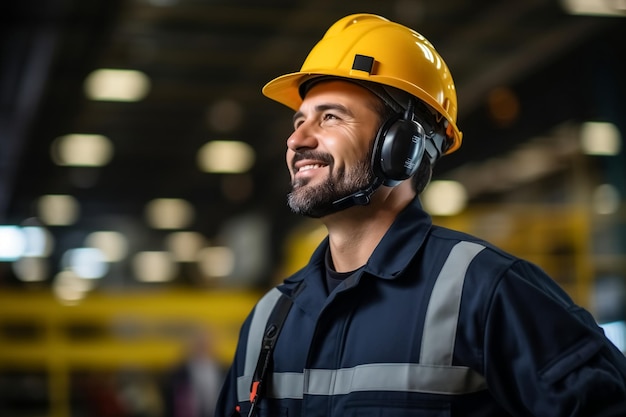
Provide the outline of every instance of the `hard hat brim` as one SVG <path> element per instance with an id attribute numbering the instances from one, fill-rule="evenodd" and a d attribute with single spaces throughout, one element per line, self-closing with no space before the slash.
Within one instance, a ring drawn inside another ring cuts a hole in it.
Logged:
<path id="1" fill-rule="evenodd" d="M 404 84 L 403 80 L 391 79 L 386 79 L 389 77 L 359 77 L 354 74 L 347 74 L 343 76 L 340 74 L 328 74 L 328 70 L 318 72 L 298 72 L 286 74 L 278 77 L 268 82 L 262 89 L 262 93 L 267 97 L 290 108 L 295 111 L 299 109 L 302 103 L 303 99 L 300 94 L 300 86 L 305 82 L 311 79 L 322 76 L 333 76 L 347 81 L 354 80 L 359 80 L 373 82 L 377 82 L 384 85 Z M 460 147 L 462 139 L 462 135 L 455 123 L 450 123 L 448 134 L 452 144 L 450 148 L 446 150 L 445 154 L 452 153 Z M 435 108 L 440 108 L 437 102 L 434 102 L 425 92 L 424 94 L 415 94 L 415 96 L 427 104 Z M 412 85 L 410 86 L 399 85 L 395 86 L 405 91 L 419 89 L 419 87 Z M 446 119 L 451 120 L 450 116 L 441 110 L 438 110 Z"/>

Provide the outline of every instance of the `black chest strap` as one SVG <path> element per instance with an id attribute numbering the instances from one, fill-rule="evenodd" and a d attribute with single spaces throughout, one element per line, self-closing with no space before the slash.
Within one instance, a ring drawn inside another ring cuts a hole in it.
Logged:
<path id="1" fill-rule="evenodd" d="M 258 402 L 264 393 L 265 384 L 264 383 L 271 365 L 272 358 L 275 345 L 284 323 L 293 303 L 293 299 L 299 291 L 300 283 L 293 293 L 292 298 L 282 293 L 277 301 L 268 319 L 264 333 L 262 344 L 259 356 L 252 380 L 250 391 L 250 397 L 251 407 L 247 417 L 254 416 Z"/>

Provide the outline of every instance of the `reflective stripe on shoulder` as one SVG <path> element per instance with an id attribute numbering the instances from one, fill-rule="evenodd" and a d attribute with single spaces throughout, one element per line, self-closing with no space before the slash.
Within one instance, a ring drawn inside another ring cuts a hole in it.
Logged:
<path id="1" fill-rule="evenodd" d="M 437 278 L 429 300 L 423 331 L 419 363 L 424 364 L 450 366 L 452 361 L 462 293 L 467 268 L 476 255 L 486 247 L 472 242 L 462 241 L 455 245 L 452 249 Z"/>
<path id="2" fill-rule="evenodd" d="M 238 397 L 239 401 L 244 401 L 249 398 L 252 379 L 260 352 L 265 328 L 273 309 L 282 293 L 277 288 L 273 288 L 262 297 L 256 305 L 254 314 L 250 325 L 246 349 L 246 353 L 244 365 L 244 375 L 238 378 Z"/>
<path id="3" fill-rule="evenodd" d="M 425 319 L 419 363 L 376 363 L 360 365 L 352 368 L 333 369 L 305 369 L 303 373 L 273 373 L 271 377 L 272 382 L 267 391 L 267 397 L 301 399 L 305 394 L 314 395 L 340 395 L 358 391 L 397 391 L 430 393 L 454 395 L 475 392 L 485 389 L 486 385 L 483 377 L 468 367 L 452 366 L 452 361 L 463 286 L 467 269 L 474 258 L 485 247 L 475 243 L 463 241 L 453 247 L 437 278 L 429 302 Z M 238 401 L 247 401 L 249 397 L 250 385 L 260 350 L 261 342 L 266 323 L 276 302 L 280 296 L 280 292 L 276 288 L 264 296 L 258 304 L 251 324 L 246 353 L 244 375 L 238 378 Z"/>

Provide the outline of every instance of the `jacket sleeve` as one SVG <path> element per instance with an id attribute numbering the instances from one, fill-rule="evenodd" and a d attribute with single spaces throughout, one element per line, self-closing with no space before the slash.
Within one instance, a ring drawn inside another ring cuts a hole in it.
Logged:
<path id="1" fill-rule="evenodd" d="M 237 403 L 237 377 L 234 363 L 230 368 L 227 374 L 218 399 L 215 412 L 215 417 L 228 417 L 232 416 L 236 409 Z"/>
<path id="2" fill-rule="evenodd" d="M 243 375 L 245 356 L 245 350 L 247 343 L 247 337 L 251 319 L 251 314 L 243 324 L 240 331 L 238 343 L 233 361 L 227 373 L 222 387 L 218 399 L 215 412 L 215 417 L 226 417 L 237 416 L 236 408 L 239 404 L 238 399 L 238 389 L 237 381 L 239 376 Z"/>
<path id="3" fill-rule="evenodd" d="M 565 293 L 544 273 L 534 265 L 521 261 L 513 265 L 501 278 L 495 287 L 486 315 L 484 331 L 484 371 L 489 389 L 497 400 L 514 416 L 559 417 L 626 416 L 626 358 L 606 337 L 589 312 L 574 304 Z"/>

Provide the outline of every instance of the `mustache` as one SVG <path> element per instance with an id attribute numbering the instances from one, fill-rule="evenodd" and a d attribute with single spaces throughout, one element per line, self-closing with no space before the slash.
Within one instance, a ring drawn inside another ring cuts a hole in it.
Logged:
<path id="1" fill-rule="evenodd" d="M 311 150 L 298 151 L 300 152 L 295 153 L 293 159 L 291 163 L 293 168 L 296 163 L 302 160 L 308 159 L 312 160 L 316 160 L 328 165 L 332 165 L 334 162 L 333 156 L 327 153 Z"/>

